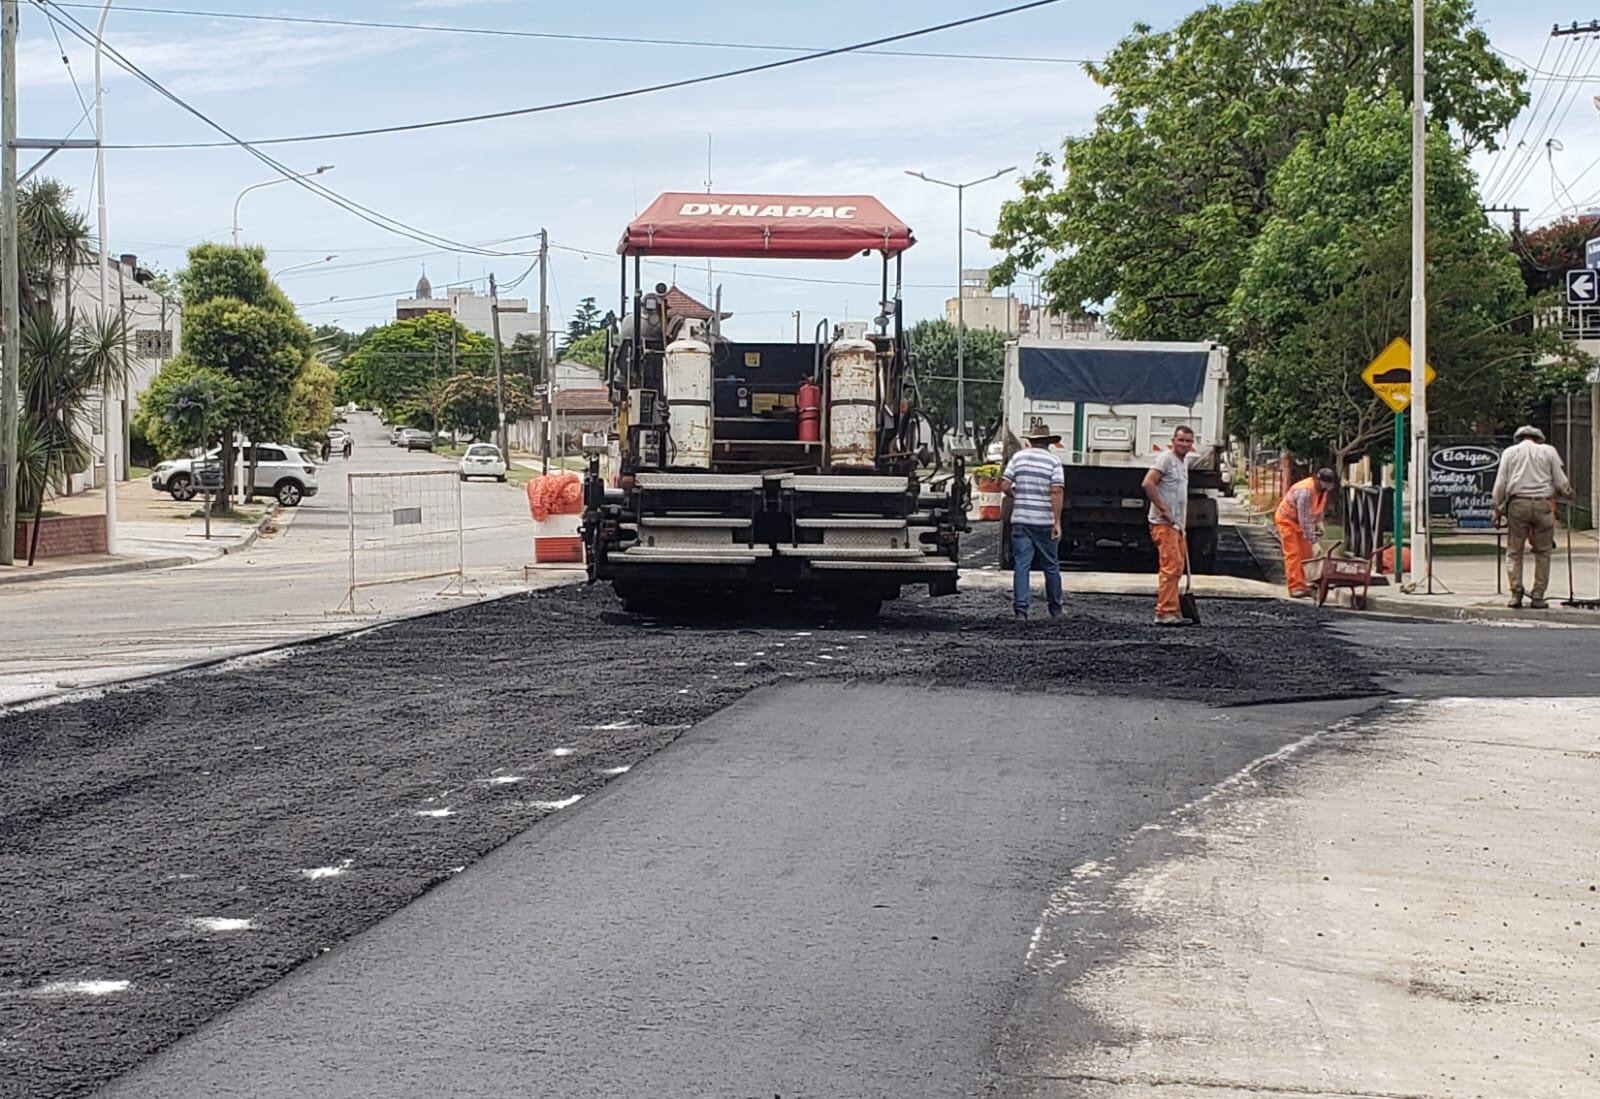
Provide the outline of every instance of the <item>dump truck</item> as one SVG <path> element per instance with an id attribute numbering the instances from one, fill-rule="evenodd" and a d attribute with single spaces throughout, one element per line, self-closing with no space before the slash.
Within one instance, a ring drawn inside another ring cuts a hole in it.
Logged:
<path id="1" fill-rule="evenodd" d="M 618 246 L 622 305 L 611 339 L 606 380 L 616 418 L 603 455 L 593 446 L 584 488 L 583 540 L 590 581 L 608 581 L 627 606 L 639 610 L 712 592 L 756 601 L 776 591 L 824 597 L 847 615 L 871 615 L 910 585 L 925 585 L 932 596 L 955 593 L 968 490 L 963 469 L 937 490 L 919 480 L 916 441 L 917 404 L 901 307 L 903 253 L 915 242 L 909 228 L 871 196 L 666 193 L 629 224 Z M 642 265 L 647 259 L 839 259 L 875 253 L 881 258 L 881 303 L 872 322 L 818 323 L 807 342 L 732 340 L 722 332 L 721 298 L 710 311 L 688 308 L 682 293 L 661 283 L 647 289 Z"/>
<path id="2" fill-rule="evenodd" d="M 1032 428 L 1043 427 L 1062 438 L 1061 445 L 1052 447 L 1064 466 L 1065 490 L 1060 551 L 1064 559 L 1073 555 L 1123 555 L 1152 553 L 1142 481 L 1155 456 L 1168 445 L 1177 426 L 1188 426 L 1196 433 L 1196 451 L 1191 459 L 1188 528 L 1191 563 L 1197 573 L 1215 570 L 1218 529 L 1217 497 L 1224 489 L 1225 413 L 1229 351 L 1216 343 L 1024 339 L 1007 344 L 1002 400 L 1003 454 L 1008 460 Z M 1009 531 L 1001 532 L 1002 563 L 1009 567 Z"/>

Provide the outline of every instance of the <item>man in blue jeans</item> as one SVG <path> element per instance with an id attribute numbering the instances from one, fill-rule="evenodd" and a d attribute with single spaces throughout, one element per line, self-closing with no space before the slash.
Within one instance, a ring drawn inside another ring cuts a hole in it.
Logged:
<path id="1" fill-rule="evenodd" d="M 1050 617 L 1054 618 L 1063 615 L 1062 586 L 1058 558 L 1064 490 L 1064 475 L 1061 462 L 1048 448 L 1059 443 L 1061 437 L 1036 424 L 1025 438 L 1026 448 L 1013 455 L 1003 472 L 1002 491 L 1012 502 L 1010 533 L 1014 563 L 1013 606 L 1016 617 L 1025 619 L 1028 614 L 1030 591 L 1030 572 L 1035 556 L 1042 562 Z"/>

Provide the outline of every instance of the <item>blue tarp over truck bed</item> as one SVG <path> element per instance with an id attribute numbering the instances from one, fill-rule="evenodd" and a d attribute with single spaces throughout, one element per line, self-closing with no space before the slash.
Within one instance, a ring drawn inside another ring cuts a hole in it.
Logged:
<path id="1" fill-rule="evenodd" d="M 1209 350 L 1163 350 L 1066 346 L 1046 347 L 1020 345 L 1018 371 L 1025 394 L 1034 400 L 1104 404 L 1164 404 L 1190 406 L 1199 400 L 1204 390 Z"/>

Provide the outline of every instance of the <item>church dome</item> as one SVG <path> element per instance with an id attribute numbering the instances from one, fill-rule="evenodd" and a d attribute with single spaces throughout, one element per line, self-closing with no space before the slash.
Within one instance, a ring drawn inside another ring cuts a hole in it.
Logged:
<path id="1" fill-rule="evenodd" d="M 432 298 L 432 287 L 424 272 L 417 283 L 415 295 L 417 299 L 427 300 Z"/>

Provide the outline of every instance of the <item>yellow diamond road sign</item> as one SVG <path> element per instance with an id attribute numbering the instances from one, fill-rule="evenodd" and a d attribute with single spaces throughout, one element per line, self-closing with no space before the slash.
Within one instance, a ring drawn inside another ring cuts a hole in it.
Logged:
<path id="1" fill-rule="evenodd" d="M 1361 375 L 1367 385 L 1396 413 L 1404 411 L 1411 404 L 1411 350 L 1407 340 L 1397 336 L 1369 365 Z M 1429 385 L 1434 381 L 1435 373 L 1431 364 L 1426 364 L 1426 380 Z"/>

